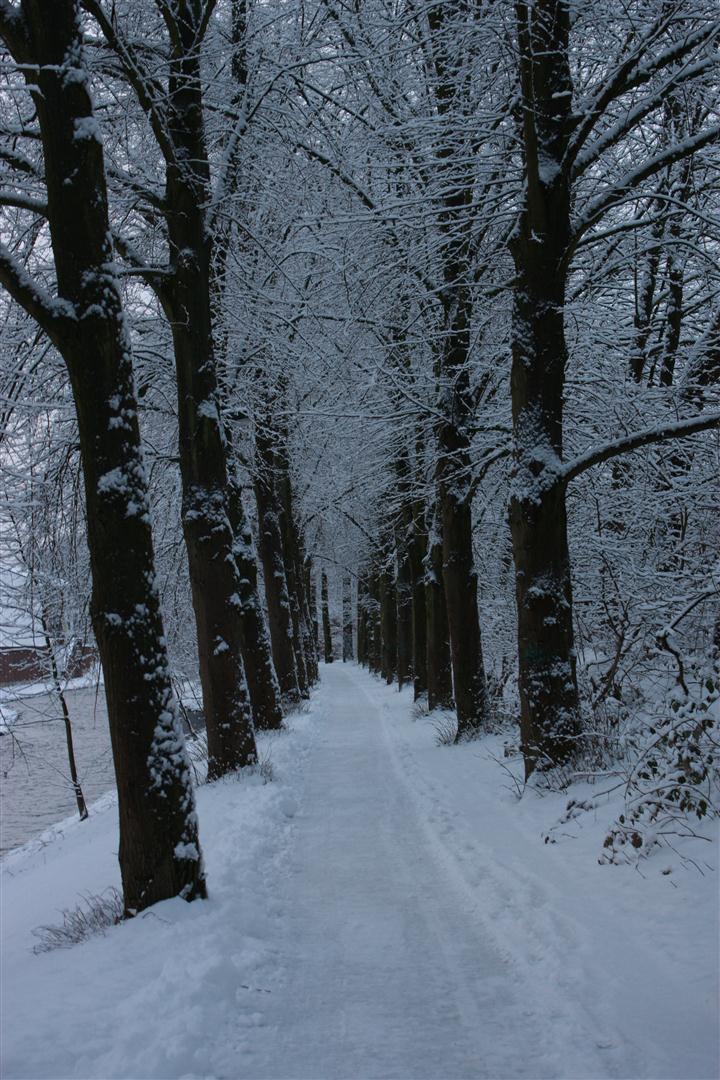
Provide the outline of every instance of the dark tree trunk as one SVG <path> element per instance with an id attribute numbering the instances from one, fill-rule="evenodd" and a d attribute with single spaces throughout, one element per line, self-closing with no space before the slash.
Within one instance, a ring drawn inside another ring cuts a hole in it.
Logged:
<path id="1" fill-rule="evenodd" d="M 343 579 L 343 628 L 342 653 L 343 663 L 354 660 L 353 637 L 352 585 L 351 579 L 349 575 L 345 575 Z"/>
<path id="2" fill-rule="evenodd" d="M 397 480 L 397 497 L 399 504 L 394 523 L 394 536 L 397 564 L 396 590 L 397 608 L 397 666 L 398 688 L 402 689 L 413 677 L 413 569 L 411 551 L 413 540 L 413 519 L 410 486 L 410 464 L 407 448 L 403 447 L 395 457 L 395 472 Z"/>
<path id="3" fill-rule="evenodd" d="M 326 572 L 323 570 L 321 576 L 321 600 L 324 650 L 324 660 L 326 664 L 332 663 L 334 659 L 330 617 L 329 610 L 329 603 L 328 580 Z"/>
<path id="4" fill-rule="evenodd" d="M 304 585 L 303 581 L 300 538 L 295 519 L 288 453 L 288 434 L 280 425 L 273 425 L 272 437 L 274 441 L 273 466 L 280 510 L 280 520 L 283 548 L 283 554 L 293 633 L 293 644 L 299 689 L 302 697 L 308 698 L 311 679 L 308 669 L 307 647 L 308 643 L 304 612 Z"/>
<path id="5" fill-rule="evenodd" d="M 317 641 L 315 634 L 313 622 L 313 614 L 311 610 L 310 583 L 306 568 L 308 561 L 306 557 L 303 536 L 296 523 L 297 533 L 297 579 L 301 584 L 300 600 L 301 610 L 301 627 L 308 678 L 310 686 L 317 683 L 319 675 Z"/>
<path id="6" fill-rule="evenodd" d="M 33 288 L 26 280 L 11 282 L 3 272 L 3 282 L 40 320 L 65 359 L 75 399 L 84 479 L 93 592 L 91 615 L 103 669 L 117 787 L 120 830 L 119 856 L 126 913 L 132 914 L 160 900 L 180 895 L 189 900 L 206 894 L 189 769 L 172 694 L 155 574 L 146 477 L 140 442 L 130 343 L 113 272 L 102 147 L 97 135 L 88 85 L 83 68 L 79 5 L 73 0 L 55 0 L 51 8 L 40 0 L 24 0 L 20 11 L 0 9 L 0 28 L 17 61 L 34 67 L 28 77 L 35 104 L 43 147 L 50 231 L 59 295 L 65 303 L 59 310 L 32 296 Z"/>
<path id="7" fill-rule="evenodd" d="M 487 721 L 487 700 L 477 599 L 477 582 L 472 549 L 472 464 L 470 454 L 474 408 L 469 379 L 470 330 L 473 306 L 471 254 L 474 172 L 468 172 L 469 147 L 467 132 L 470 121 L 463 106 L 463 57 L 450 45 L 449 21 L 457 11 L 456 5 L 433 4 L 428 11 L 437 81 L 435 91 L 439 119 L 437 159 L 443 186 L 439 223 L 441 236 L 443 280 L 440 293 L 443 321 L 437 360 L 439 398 L 437 494 L 443 533 L 443 572 L 450 640 L 458 741 L 475 735 Z M 468 7 L 468 19 L 478 15 Z"/>
<path id="8" fill-rule="evenodd" d="M 356 611 L 357 659 L 359 664 L 365 666 L 368 661 L 367 632 L 367 615 L 366 611 L 367 595 L 367 584 L 364 576 L 361 572 L 357 580 Z"/>
<path id="9" fill-rule="evenodd" d="M 380 673 L 388 685 L 392 683 L 395 677 L 397 669 L 397 600 L 394 576 L 391 568 L 386 565 L 381 572 L 379 580 L 380 594 L 380 616 L 381 664 Z"/>
<path id="10" fill-rule="evenodd" d="M 259 551 L 262 563 L 266 603 L 274 663 L 282 695 L 289 703 L 297 703 L 301 698 L 293 639 L 292 617 L 284 557 L 279 501 L 274 482 L 273 447 L 266 426 L 260 423 L 256 427 L 256 448 L 255 491 L 258 514 Z"/>
<path id="11" fill-rule="evenodd" d="M 320 633 L 317 603 L 317 587 L 311 559 L 306 556 L 305 561 L 306 593 L 307 597 L 309 619 L 311 628 L 314 649 L 316 680 L 318 676 L 317 666 L 319 661 L 320 649 Z"/>
<path id="12" fill-rule="evenodd" d="M 424 505 L 420 500 L 413 503 L 412 518 L 412 539 L 410 545 L 410 551 L 412 586 L 412 665 L 414 680 L 414 699 L 418 700 L 428 689 L 427 656 L 427 621 L 425 561 L 427 553 L 427 538 L 424 513 Z"/>
<path id="13" fill-rule="evenodd" d="M 242 490 L 236 479 L 230 488 L 229 501 L 230 520 L 234 539 L 234 552 L 239 575 L 239 591 L 241 619 L 241 647 L 255 726 L 261 730 L 272 730 L 281 728 L 283 720 L 279 686 L 273 663 L 270 643 L 258 590 L 257 568 L 252 536 L 242 503 Z"/>
<path id="14" fill-rule="evenodd" d="M 564 329 L 565 263 L 570 233 L 570 197 L 568 176 L 562 165 L 571 125 L 572 90 L 568 59 L 569 13 L 563 0 L 543 0 L 535 5 L 518 7 L 524 149 L 526 170 L 525 202 L 511 247 L 516 269 L 513 321 L 512 404 L 514 443 L 514 476 L 511 493 L 510 517 L 516 575 L 521 733 L 526 772 L 568 760 L 579 732 L 579 707 L 575 665 L 571 579 L 568 545 L 565 486 L 556 479 L 562 455 L 564 382 L 567 353 Z"/>
<path id="15" fill-rule="evenodd" d="M 369 591 L 367 612 L 369 643 L 369 670 L 380 675 L 382 667 L 381 599 L 380 577 L 376 566 L 373 566 L 369 581 Z"/>
<path id="16" fill-rule="evenodd" d="M 436 708 L 451 708 L 453 704 L 452 669 L 449 638 L 449 632 L 442 566 L 443 559 L 441 538 L 434 527 L 430 537 L 426 562 L 427 566 L 425 582 L 427 665 L 428 707 L 431 711 Z"/>

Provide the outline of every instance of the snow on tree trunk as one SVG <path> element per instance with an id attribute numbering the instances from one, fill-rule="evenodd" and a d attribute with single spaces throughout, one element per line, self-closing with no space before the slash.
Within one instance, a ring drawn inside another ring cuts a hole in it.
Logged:
<path id="1" fill-rule="evenodd" d="M 203 20 L 203 4 L 196 0 L 179 0 L 173 5 L 163 5 L 167 23 L 172 27 L 169 62 L 167 129 L 174 152 L 166 158 L 166 191 L 168 238 L 173 276 L 165 295 L 172 331 L 177 375 L 180 460 L 183 495 L 182 515 L 197 629 L 199 663 L 208 738 L 209 774 L 213 778 L 257 760 L 252 714 L 243 667 L 239 573 L 234 556 L 234 539 L 229 519 L 227 450 L 221 423 L 211 307 L 212 251 L 205 210 L 210 190 L 209 165 L 204 129 L 201 72 L 197 34 Z"/>
<path id="2" fill-rule="evenodd" d="M 563 443 L 563 406 L 567 353 L 564 322 L 566 280 L 565 263 L 570 232 L 569 182 L 562 163 L 570 127 L 572 88 L 568 60 L 569 13 L 563 0 L 537 0 L 517 7 L 522 101 L 522 131 L 526 176 L 524 202 L 511 245 L 515 268 L 511 391 L 512 401 L 514 465 L 510 509 L 517 596 L 521 736 L 526 772 L 566 761 L 573 750 L 579 730 L 579 706 L 576 673 L 565 487 L 560 474 Z"/>

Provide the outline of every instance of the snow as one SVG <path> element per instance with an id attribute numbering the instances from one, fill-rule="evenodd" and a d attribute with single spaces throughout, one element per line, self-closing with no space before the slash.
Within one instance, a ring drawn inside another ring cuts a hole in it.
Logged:
<path id="1" fill-rule="evenodd" d="M 261 754 L 272 759 L 274 781 L 248 774 L 198 789 L 198 814 L 211 898 L 205 902 L 169 901 L 73 949 L 32 955 L 32 928 L 59 920 L 58 911 L 118 883 L 116 823 L 112 796 L 92 808 L 90 821 L 66 823 L 37 844 L 10 854 L 3 862 L 3 1073 L 4 1077 L 170 1078 L 366 1078 L 565 1077 L 705 1078 L 717 1075 L 717 875 L 705 864 L 698 873 L 669 850 L 644 862 L 642 875 L 630 867 L 600 867 L 596 859 L 613 809 L 568 824 L 575 838 L 547 846 L 541 839 L 566 806 L 567 794 L 529 792 L 518 802 L 509 775 L 491 755 L 503 756 L 500 736 L 456 747 L 438 747 L 428 717 L 413 720 L 411 696 L 386 687 L 354 665 L 328 665 L 307 712 L 292 714 L 289 731 L 259 738 Z"/>

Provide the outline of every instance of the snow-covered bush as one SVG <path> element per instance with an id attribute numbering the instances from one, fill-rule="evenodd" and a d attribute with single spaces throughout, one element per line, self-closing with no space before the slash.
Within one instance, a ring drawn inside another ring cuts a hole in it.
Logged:
<path id="1" fill-rule="evenodd" d="M 720 657 L 716 654 L 695 672 L 695 679 L 686 683 L 682 673 L 662 717 L 649 728 L 649 741 L 633 765 L 627 780 L 624 811 L 612 825 L 605 840 L 600 863 L 628 862 L 647 855 L 659 844 L 678 837 L 697 836 L 696 825 L 700 820 L 720 816 Z"/>

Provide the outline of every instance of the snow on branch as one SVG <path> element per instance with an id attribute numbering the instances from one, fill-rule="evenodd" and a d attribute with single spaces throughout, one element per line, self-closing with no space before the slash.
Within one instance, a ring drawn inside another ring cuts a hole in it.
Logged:
<path id="1" fill-rule="evenodd" d="M 695 153 L 720 138 L 720 124 L 717 124 L 668 147 L 636 168 L 628 172 L 620 180 L 603 191 L 590 205 L 582 217 L 575 223 L 574 239 L 570 249 L 573 250 L 581 236 L 614 205 L 625 198 L 629 192 L 635 191 L 642 182 L 663 169 Z"/>
<path id="2" fill-rule="evenodd" d="M 656 425 L 617 439 L 577 457 L 565 464 L 555 477 L 566 485 L 583 473 L 594 466 L 621 455 L 657 443 L 687 437 L 706 430 L 720 427 L 720 412 L 712 412 L 700 416 L 665 424 Z"/>
<path id="3" fill-rule="evenodd" d="M 51 339 L 55 345 L 59 346 L 61 338 L 69 323 L 77 320 L 73 306 L 67 301 L 54 298 L 41 287 L 23 268 L 4 245 L 0 243 L 0 282 L 15 301 L 26 310 L 29 315 L 34 318 Z"/>

